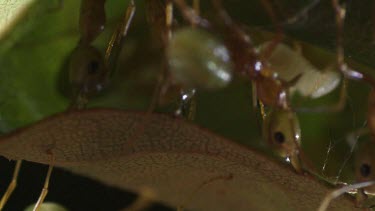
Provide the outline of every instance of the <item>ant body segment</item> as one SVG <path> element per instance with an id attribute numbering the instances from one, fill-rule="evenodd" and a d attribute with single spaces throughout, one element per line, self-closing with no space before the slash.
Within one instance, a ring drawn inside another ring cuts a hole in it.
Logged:
<path id="1" fill-rule="evenodd" d="M 236 73 L 244 75 L 250 79 L 254 85 L 256 98 L 263 105 L 267 106 L 271 111 L 267 114 L 262 112 L 264 120 L 263 129 L 264 136 L 271 147 L 273 148 L 282 156 L 289 159 L 295 169 L 301 173 L 300 154 L 300 130 L 298 120 L 295 113 L 291 107 L 289 102 L 288 91 L 299 79 L 302 75 L 298 75 L 289 81 L 285 81 L 279 78 L 269 66 L 267 62 L 267 53 L 273 51 L 280 41 L 281 34 L 277 34 L 275 38 L 266 48 L 266 53 L 262 54 L 258 52 L 249 36 L 235 23 L 223 8 L 220 1 L 216 0 L 212 0 L 213 7 L 222 23 L 221 30 L 224 36 L 224 43 L 227 48 Z M 175 0 L 176 5 L 180 10 L 184 18 L 193 25 L 209 31 L 217 28 L 217 26 L 212 25 L 209 21 L 196 14 L 183 0 Z M 262 2 L 268 12 L 272 12 L 272 8 L 270 8 L 268 2 Z M 282 137 L 283 141 L 278 141 L 273 137 Z M 278 127 L 284 124 L 288 124 L 288 127 Z M 274 17 L 270 16 L 275 22 Z"/>
<path id="2" fill-rule="evenodd" d="M 209 33 L 196 27 L 196 23 L 190 21 L 190 27 L 183 27 L 172 31 L 173 13 L 173 1 L 167 1 L 164 5 L 156 1 L 148 2 L 150 8 L 149 11 L 151 23 L 155 23 L 154 30 L 158 33 L 163 46 L 164 54 L 165 70 L 162 74 L 162 78 L 158 86 L 153 98 L 159 98 L 166 92 L 167 86 L 172 84 L 179 86 L 181 102 L 175 114 L 185 116 L 189 119 L 193 119 L 195 111 L 195 97 L 196 89 L 209 90 L 219 89 L 227 85 L 231 79 L 231 65 L 227 49 L 221 42 Z M 153 8 L 164 9 L 165 13 L 164 18 L 156 17 L 156 14 L 162 14 L 157 11 L 152 11 Z M 199 1 L 193 1 L 194 14 L 199 14 Z M 154 99 L 151 108 L 156 103 Z M 164 87 L 160 88 L 162 81 Z"/>
<path id="3" fill-rule="evenodd" d="M 291 96 L 294 92 L 298 92 L 301 96 L 313 99 L 319 98 L 326 95 L 330 93 L 337 88 L 340 83 L 341 78 L 341 74 L 337 71 L 335 71 L 332 64 L 328 64 L 323 70 L 318 70 L 310 61 L 303 57 L 301 47 L 297 44 L 296 49 L 293 49 L 287 45 L 282 43 L 275 47 L 275 48 L 268 60 L 268 64 L 270 65 L 272 69 L 278 70 L 277 72 L 278 76 L 284 80 L 288 81 L 292 80 L 295 76 L 301 75 L 301 76 L 294 86 L 290 87 Z M 259 47 L 261 52 L 265 45 L 266 46 L 268 45 L 268 41 Z"/>

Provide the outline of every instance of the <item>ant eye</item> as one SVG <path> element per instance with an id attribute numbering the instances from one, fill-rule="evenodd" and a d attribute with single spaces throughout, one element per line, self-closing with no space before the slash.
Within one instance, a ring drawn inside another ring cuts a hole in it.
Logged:
<path id="1" fill-rule="evenodd" d="M 97 73 L 99 69 L 99 63 L 96 61 L 94 60 L 92 61 L 88 64 L 87 71 L 88 74 L 92 75 Z"/>
<path id="2" fill-rule="evenodd" d="M 283 133 L 279 131 L 274 133 L 274 138 L 277 143 L 282 144 L 285 142 L 285 137 Z"/>
<path id="3" fill-rule="evenodd" d="M 371 173 L 371 169 L 370 165 L 366 164 L 362 164 L 360 168 L 360 172 L 363 177 L 368 177 Z"/>
<path id="4" fill-rule="evenodd" d="M 72 53 L 69 63 L 69 75 L 70 81 L 75 90 L 77 89 L 78 92 L 83 92 L 86 94 L 93 94 L 101 90 L 107 81 L 107 71 L 104 59 L 102 55 L 99 50 L 92 46 L 88 45 L 79 45 Z"/>

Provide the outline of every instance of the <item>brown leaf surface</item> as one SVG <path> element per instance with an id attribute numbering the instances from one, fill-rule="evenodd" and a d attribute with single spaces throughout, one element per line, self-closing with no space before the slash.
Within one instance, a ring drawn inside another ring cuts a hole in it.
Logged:
<path id="1" fill-rule="evenodd" d="M 91 109 L 88 110 L 57 114 L 31 126 L 14 132 L 0 139 L 0 154 L 10 159 L 20 159 L 47 164 L 51 163 L 51 153 L 53 154 L 55 165 L 92 178 L 110 185 L 139 192 L 145 187 L 151 188 L 157 194 L 157 199 L 170 205 L 175 206 L 183 205 L 188 208 L 203 210 L 315 210 L 325 195 L 331 189 L 309 176 L 298 175 L 290 167 L 274 161 L 255 151 L 231 142 L 225 139 L 189 123 L 160 114 L 149 114 L 106 109 Z M 354 205 L 349 198 L 343 197 L 333 202 L 330 210 L 354 210 Z"/>

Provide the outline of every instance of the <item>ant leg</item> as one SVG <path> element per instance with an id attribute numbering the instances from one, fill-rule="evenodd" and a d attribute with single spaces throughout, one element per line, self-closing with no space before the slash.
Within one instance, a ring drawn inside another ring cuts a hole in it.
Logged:
<path id="1" fill-rule="evenodd" d="M 313 9 L 320 1 L 321 0 L 314 0 L 297 13 L 282 23 L 283 25 L 286 24 L 292 24 L 305 17 L 308 15 L 309 11 Z"/>
<path id="2" fill-rule="evenodd" d="M 328 193 L 324 199 L 323 200 L 318 209 L 318 211 L 326 211 L 331 201 L 347 192 L 351 191 L 351 190 L 363 188 L 371 186 L 375 184 L 375 181 L 366 181 L 368 182 L 364 182 L 346 186 L 343 187 Z"/>
<path id="3" fill-rule="evenodd" d="M 261 116 L 263 121 L 264 121 L 266 117 L 266 113 L 264 104 L 258 99 L 257 94 L 257 89 L 256 85 L 253 80 L 251 83 L 252 85 L 252 103 L 253 109 L 255 112 L 258 108 L 259 105 L 259 107 Z"/>
<path id="4" fill-rule="evenodd" d="M 361 73 L 348 67 L 344 61 L 344 54 L 343 41 L 342 34 L 344 23 L 346 12 L 345 6 L 341 6 L 339 2 L 339 0 L 332 0 L 332 5 L 334 9 L 336 14 L 337 36 L 337 63 L 339 67 L 340 72 L 346 77 L 355 80 L 362 80 L 368 83 L 374 87 L 375 87 L 375 81 L 371 76 L 367 74 Z"/>
<path id="5" fill-rule="evenodd" d="M 264 104 L 259 100 L 257 94 L 257 90 L 256 83 L 253 81 L 251 81 L 252 91 L 252 103 L 253 109 L 255 112 L 258 108 L 258 104 L 259 105 L 260 113 L 263 121 L 264 121 L 266 117 L 266 113 Z"/>
<path id="6" fill-rule="evenodd" d="M 260 109 L 260 111 L 263 121 L 265 120 L 266 116 L 265 107 L 263 103 L 264 102 L 262 102 L 258 100 L 259 105 Z"/>
<path id="7" fill-rule="evenodd" d="M 337 36 L 336 41 L 337 39 L 337 64 L 341 73 L 345 76 L 346 76 L 346 71 L 348 70 L 347 66 L 344 61 L 344 56 L 343 39 L 342 34 L 344 23 L 346 12 L 346 11 L 345 7 L 340 5 L 339 0 L 332 0 L 332 4 L 334 11 L 335 9 L 336 16 Z M 346 99 L 346 81 L 344 78 L 342 89 L 340 95 L 341 99 L 343 99 L 343 102 L 337 104 L 337 108 L 339 108 L 343 109 L 345 105 Z"/>
<path id="8" fill-rule="evenodd" d="M 182 90 L 181 91 L 181 96 L 180 105 L 176 112 L 175 111 L 176 115 L 181 115 L 185 117 L 189 120 L 193 120 L 195 116 L 196 110 L 196 99 L 195 92 L 196 94 L 196 89 L 184 89 Z M 201 2 L 198 0 L 194 0 L 193 3 L 194 12 L 198 17 L 200 12 L 199 10 L 200 6 L 199 4 Z M 195 27 L 195 23 L 193 21 L 190 25 L 194 28 Z"/>
<path id="9" fill-rule="evenodd" d="M 297 137 L 294 135 L 293 138 L 295 148 L 293 153 L 289 158 L 291 164 L 296 171 L 296 172 L 300 174 L 304 173 L 304 169 L 305 170 L 312 173 L 317 172 L 317 171 L 314 165 L 310 159 L 306 156 L 300 144 L 297 140 Z M 289 124 L 293 126 L 291 127 L 292 131 L 292 134 L 296 134 L 297 134 L 296 129 L 296 124 L 299 124 L 299 119 L 294 120 L 295 118 L 291 112 L 288 117 L 289 121 Z"/>
<path id="10" fill-rule="evenodd" d="M 332 5 L 336 15 L 336 23 L 337 31 L 336 36 L 337 44 L 336 42 L 337 59 L 337 63 L 339 67 L 340 71 L 341 71 L 343 66 L 345 65 L 344 60 L 344 54 L 343 39 L 342 35 L 344 24 L 345 17 L 346 15 L 346 11 L 345 6 L 341 6 L 339 2 L 339 0 L 332 0 Z"/>
<path id="11" fill-rule="evenodd" d="M 334 11 L 335 9 L 336 16 L 336 20 L 337 32 L 336 37 L 337 43 L 336 51 L 337 56 L 336 61 L 339 70 L 345 77 L 349 77 L 347 75 L 350 71 L 346 64 L 344 60 L 344 54 L 343 39 L 342 35 L 345 17 L 346 11 L 345 6 L 341 6 L 339 2 L 339 0 L 332 0 L 332 4 Z M 346 97 L 347 81 L 344 77 L 341 87 L 339 101 L 335 104 L 331 106 L 329 106 L 307 109 L 296 109 L 299 111 L 306 112 L 337 112 L 343 110 L 346 104 Z"/>
<path id="12" fill-rule="evenodd" d="M 342 111 L 345 107 L 346 106 L 347 94 L 347 84 L 348 82 L 346 78 L 343 78 L 341 85 L 340 91 L 339 98 L 337 102 L 331 105 L 326 106 L 322 106 L 311 108 L 298 108 L 295 110 L 302 112 L 338 112 Z M 297 53 L 301 55 L 302 55 L 302 51 L 301 46 L 300 44 L 295 42 L 294 44 L 294 48 Z M 322 72 L 322 73 L 326 72 L 331 71 L 331 65 L 327 66 Z M 311 93 L 315 91 L 319 88 L 319 85 L 316 85 L 314 89 L 315 90 L 311 90 Z"/>
<path id="13" fill-rule="evenodd" d="M 181 98 L 179 107 L 175 113 L 178 116 L 185 116 L 188 120 L 192 120 L 195 116 L 196 104 L 194 96 L 195 92 L 195 88 L 191 90 L 181 90 L 181 95 L 180 93 Z M 168 70 L 168 65 L 166 60 L 165 63 L 164 71 L 160 73 L 159 79 L 156 86 L 152 99 L 151 104 L 148 110 L 150 112 L 152 111 L 163 93 L 164 94 L 171 79 Z M 172 38 L 173 11 L 173 4 L 172 0 L 167 0 L 165 7 L 165 19 L 166 33 L 167 41 L 165 45 L 168 45 L 168 41 Z M 194 28 L 195 22 L 192 20 L 191 24 Z M 184 1 L 181 1 L 182 4 L 186 6 Z M 197 5 L 200 1 L 196 0 Z M 194 7 L 198 7 L 196 4 Z M 196 12 L 194 10 L 194 15 Z"/>
<path id="14" fill-rule="evenodd" d="M 339 67 L 340 72 L 346 77 L 355 80 L 362 80 L 368 83 L 374 87 L 375 87 L 375 80 L 371 76 L 367 74 L 361 73 L 348 67 L 346 63 L 344 61 L 344 54 L 343 39 L 342 34 L 344 23 L 346 13 L 346 9 L 345 6 L 341 6 L 339 2 L 339 0 L 332 0 L 332 5 L 334 9 L 336 14 L 337 36 L 337 63 Z"/>
<path id="15" fill-rule="evenodd" d="M 181 90 L 181 94 L 180 95 L 181 97 L 178 108 L 175 112 L 175 115 L 178 116 L 182 116 L 189 120 L 193 120 L 195 116 L 196 110 L 196 103 L 195 94 L 196 90 L 195 89 L 192 89 L 188 90 Z"/>
<path id="16" fill-rule="evenodd" d="M 152 112 L 155 108 L 160 103 L 162 96 L 164 96 L 167 92 L 169 88 L 171 85 L 172 80 L 168 71 L 168 65 L 166 61 L 162 62 L 164 63 L 162 70 L 160 70 L 154 90 L 153 94 L 152 95 L 151 102 L 148 108 L 148 112 Z"/>
<path id="17" fill-rule="evenodd" d="M 110 67 L 107 69 L 114 71 L 115 65 L 123 45 L 123 39 L 127 34 L 133 19 L 136 9 L 135 5 L 134 0 L 130 0 L 129 4 L 125 13 L 122 21 L 116 29 L 111 38 L 105 53 L 105 61 L 108 63 L 106 64 Z"/>
<path id="18" fill-rule="evenodd" d="M 263 52 L 261 56 L 261 59 L 267 61 L 267 59 L 271 56 L 273 51 L 281 41 L 283 38 L 283 31 L 280 24 L 279 23 L 275 14 L 272 6 L 269 0 L 261 0 L 261 2 L 263 6 L 271 20 L 273 24 L 276 29 L 276 33 L 274 37 Z"/>
<path id="19" fill-rule="evenodd" d="M 180 11 L 184 19 L 192 25 L 199 26 L 203 28 L 208 28 L 210 27 L 210 23 L 206 20 L 198 15 L 197 12 L 199 13 L 199 11 L 195 10 L 199 7 L 194 7 L 194 4 L 198 4 L 193 2 L 193 6 L 194 8 L 189 7 L 185 1 L 186 0 L 173 0 Z M 197 2 L 198 2 L 198 0 L 194 0 Z"/>
<path id="20" fill-rule="evenodd" d="M 191 97 L 188 103 L 188 109 L 187 116 L 186 116 L 188 120 L 193 120 L 195 116 L 196 112 L 196 94 L 195 96 L 196 90 L 194 89 L 190 90 L 184 90 L 183 92 L 182 98 L 187 94 L 191 93 L 192 96 Z M 196 15 L 199 16 L 200 12 L 200 0 L 193 0 L 193 8 Z M 192 22 L 192 27 L 196 27 L 195 26 Z M 183 101 L 182 103 L 184 103 Z"/>
<path id="21" fill-rule="evenodd" d="M 0 204 L 0 210 L 3 210 L 4 207 L 9 198 L 13 192 L 17 185 L 17 181 L 18 177 L 22 162 L 22 160 L 17 160 L 16 163 L 13 175 L 11 182 L 8 187 L 6 191 L 1 199 Z"/>
<path id="22" fill-rule="evenodd" d="M 167 90 L 169 85 L 170 85 L 171 79 L 168 69 L 168 64 L 166 55 L 164 55 L 163 67 L 159 74 L 159 76 L 152 97 L 150 105 L 148 109 L 148 112 L 152 112 L 155 108 L 159 101 L 162 95 L 164 95 Z M 165 6 L 164 11 L 165 21 L 164 25 L 166 29 L 166 34 L 162 36 L 165 41 L 164 46 L 164 50 L 168 44 L 169 41 L 172 37 L 173 14 L 173 4 L 172 0 L 167 0 Z"/>
<path id="23" fill-rule="evenodd" d="M 50 179 L 53 168 L 53 165 L 51 164 L 48 169 L 47 175 L 45 181 L 42 191 L 34 208 L 33 211 L 38 211 L 46 196 L 48 192 L 49 184 Z"/>

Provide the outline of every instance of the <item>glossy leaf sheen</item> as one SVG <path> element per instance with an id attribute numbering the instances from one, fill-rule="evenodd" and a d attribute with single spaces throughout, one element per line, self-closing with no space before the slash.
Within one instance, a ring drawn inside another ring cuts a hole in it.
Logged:
<path id="1" fill-rule="evenodd" d="M 0 154 L 10 159 L 24 159 L 30 161 L 47 164 L 51 162 L 51 151 L 54 156 L 55 165 L 98 180 L 110 185 L 135 191 L 141 191 L 145 186 L 154 190 L 159 200 L 173 206 L 183 205 L 188 208 L 195 208 L 201 210 L 315 210 L 329 189 L 325 186 L 308 175 L 300 175 L 295 173 L 292 168 L 274 161 L 257 152 L 229 141 L 212 133 L 180 120 L 159 114 L 149 114 L 106 109 L 92 109 L 58 114 L 41 121 L 31 126 L 14 132 L 0 139 Z M 353 210 L 354 203 L 347 199 L 341 198 L 335 201 L 330 210 Z"/>

